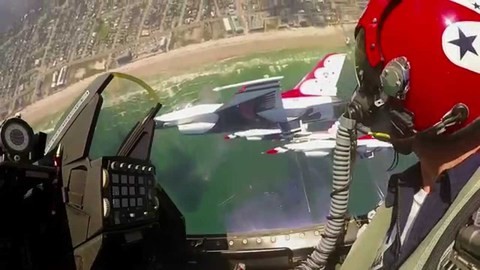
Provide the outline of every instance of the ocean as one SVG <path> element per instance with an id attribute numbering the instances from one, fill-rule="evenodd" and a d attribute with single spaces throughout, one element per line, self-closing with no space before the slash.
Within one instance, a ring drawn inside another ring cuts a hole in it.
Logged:
<path id="1" fill-rule="evenodd" d="M 325 222 L 329 207 L 332 173 L 332 157 L 318 158 L 306 158 L 303 154 L 292 153 L 276 156 L 262 155 L 263 151 L 282 144 L 284 142 L 252 141 L 237 140 L 225 141 L 222 134 L 212 134 L 197 136 L 181 135 L 176 128 L 156 130 L 151 157 L 157 168 L 157 180 L 176 204 L 185 217 L 188 235 L 261 232 L 277 229 L 291 229 L 311 226 Z M 157 76 L 146 80 L 157 92 L 163 105 L 160 114 L 191 104 L 225 102 L 234 95 L 235 89 L 213 92 L 214 87 L 266 77 L 283 76 L 282 87 L 287 90 L 295 85 L 326 53 L 344 51 L 343 48 L 320 48 L 316 50 L 290 50 L 251 55 L 243 58 L 231 59 L 202 67 L 197 71 L 172 78 Z M 390 175 L 407 167 L 416 160 L 412 157 L 402 157 L 393 173 L 387 171 L 394 158 L 394 152 L 385 151 L 377 154 L 373 159 L 357 160 L 354 169 L 349 208 L 352 215 L 367 214 L 382 198 Z M 130 127 L 148 111 L 148 102 L 132 93 L 130 96 L 109 104 L 99 121 L 100 125 L 95 132 L 92 158 L 112 154 Z M 346 78 L 339 83 L 339 96 L 348 99 L 355 87 L 353 64 L 351 60 L 343 71 L 342 78 Z M 126 91 L 114 93 L 116 98 L 127 95 Z M 117 128 L 123 128 L 124 132 L 117 132 Z M 51 117 L 46 123 L 54 122 Z"/>

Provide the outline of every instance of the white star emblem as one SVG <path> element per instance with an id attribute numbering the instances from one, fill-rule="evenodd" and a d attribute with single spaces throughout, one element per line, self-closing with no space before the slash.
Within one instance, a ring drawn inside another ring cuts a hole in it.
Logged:
<path id="1" fill-rule="evenodd" d="M 480 74 L 480 22 L 476 21 L 467 21 L 463 22 L 455 22 L 448 26 L 444 31 L 442 37 L 442 47 L 446 56 L 451 62 L 460 67 Z"/>
<path id="2" fill-rule="evenodd" d="M 451 0 L 451 1 L 463 6 L 479 14 L 480 14 L 480 1 L 478 0 Z"/>

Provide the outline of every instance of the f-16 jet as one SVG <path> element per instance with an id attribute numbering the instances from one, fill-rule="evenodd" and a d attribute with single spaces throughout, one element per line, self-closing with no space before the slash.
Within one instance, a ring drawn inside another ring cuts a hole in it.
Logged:
<path id="1" fill-rule="evenodd" d="M 236 87 L 240 88 L 228 103 L 204 104 L 196 105 L 161 115 L 156 117 L 157 128 L 162 128 L 176 126 L 181 133 L 191 135 L 211 133 L 233 133 L 224 137 L 231 138 L 243 137 L 249 139 L 258 138 L 261 133 L 262 139 L 289 138 L 294 134 L 301 135 L 302 124 L 317 121 L 337 119 L 344 109 L 346 102 L 336 97 L 337 93 L 337 85 L 347 54 L 340 53 L 328 54 L 317 63 L 314 67 L 293 89 L 282 92 L 280 82 L 283 77 L 266 78 L 215 88 L 213 92 Z"/>
<path id="2" fill-rule="evenodd" d="M 338 121 L 327 131 L 315 132 L 307 136 L 297 139 L 292 140 L 292 142 L 281 146 L 270 149 L 264 152 L 264 154 L 275 155 L 290 152 L 303 152 L 308 157 L 324 157 L 330 155 L 334 150 L 336 142 L 336 134 L 338 126 Z M 378 140 L 368 134 L 364 134 L 357 138 L 357 156 L 361 159 L 366 159 L 373 158 L 376 153 L 389 149 L 392 149 L 392 144 Z"/>

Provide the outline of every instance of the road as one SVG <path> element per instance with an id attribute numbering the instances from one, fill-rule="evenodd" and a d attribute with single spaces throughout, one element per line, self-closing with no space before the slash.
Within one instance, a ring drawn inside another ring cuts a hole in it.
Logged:
<path id="1" fill-rule="evenodd" d="M 160 26 L 160 32 L 163 32 L 164 30 L 163 26 L 167 15 L 167 11 L 169 10 L 171 1 L 170 0 L 168 1 L 162 16 Z"/>
<path id="2" fill-rule="evenodd" d="M 92 51 L 88 49 L 88 47 L 90 43 L 89 41 L 92 36 L 93 32 L 96 31 L 98 23 L 96 19 L 99 18 L 99 14 L 96 14 L 93 27 L 90 28 L 89 30 L 90 30 L 87 36 L 90 38 L 86 40 L 88 41 L 86 42 L 82 52 L 82 57 L 80 58 L 85 58 L 87 53 Z M 96 10 L 103 10 L 103 6 L 105 2 L 106 1 L 101 1 L 100 4 L 99 8 Z"/>
<path id="3" fill-rule="evenodd" d="M 198 9 L 197 18 L 194 20 L 197 22 L 201 20 L 203 12 L 204 4 L 204 0 L 200 0 L 199 11 Z"/>
<path id="4" fill-rule="evenodd" d="M 151 6 L 152 2 L 152 0 L 148 0 L 148 2 L 143 13 L 143 15 L 140 21 L 140 25 L 138 31 L 137 38 L 137 42 L 140 38 L 141 34 L 143 28 L 144 22 L 146 18 L 149 14 L 149 10 Z"/>
<path id="5" fill-rule="evenodd" d="M 71 49 L 67 58 L 67 63 L 73 61 L 76 54 L 77 53 L 76 48 L 75 49 Z M 80 34 L 74 36 L 73 44 L 77 44 L 79 42 L 79 38 L 82 36 Z M 84 20 L 82 23 L 82 25 L 77 28 L 82 29 L 83 29 L 87 28 L 84 26 L 86 25 L 88 20 Z M 78 13 L 79 15 L 81 6 L 79 4 L 77 11 L 77 15 Z"/>
<path id="6" fill-rule="evenodd" d="M 244 23 L 245 34 L 249 32 L 249 29 L 246 15 L 244 10 L 243 9 L 243 5 L 245 0 L 236 0 L 235 3 L 238 16 Z"/>
<path id="7" fill-rule="evenodd" d="M 107 63 L 106 61 L 107 68 L 108 68 L 111 62 L 112 54 L 112 52 L 118 50 L 118 48 L 116 45 L 118 41 L 120 34 L 121 31 L 118 28 L 117 31 L 116 31 L 112 45 L 112 49 L 105 51 L 107 52 L 104 52 L 108 54 Z M 121 9 L 120 18 L 118 25 L 119 26 L 123 25 L 123 22 L 125 18 L 125 14 L 127 13 L 128 9 L 129 6 L 127 5 L 126 7 Z M 82 62 L 86 60 L 82 59 L 81 58 Z"/>
<path id="8" fill-rule="evenodd" d="M 55 21 L 55 23 L 50 32 L 49 39 L 45 48 L 44 54 L 42 58 L 41 65 L 42 68 L 45 68 L 45 64 L 49 49 L 50 49 L 51 45 L 52 42 L 56 32 L 56 29 L 60 19 L 58 17 Z"/>
<path id="9" fill-rule="evenodd" d="M 217 0 L 214 0 L 216 10 L 216 14 L 218 18 L 219 17 L 223 16 L 223 14 L 221 14 L 218 4 Z"/>
<path id="10" fill-rule="evenodd" d="M 178 26 L 182 25 L 184 21 L 184 17 L 186 8 L 187 0 L 183 0 L 183 5 L 182 3 L 181 11 L 180 15 L 178 19 L 179 21 L 177 25 Z"/>

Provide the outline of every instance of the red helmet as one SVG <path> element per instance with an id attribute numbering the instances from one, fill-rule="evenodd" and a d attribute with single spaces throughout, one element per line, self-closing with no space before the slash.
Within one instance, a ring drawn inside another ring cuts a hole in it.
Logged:
<path id="1" fill-rule="evenodd" d="M 383 101 L 394 103 L 393 107 L 402 109 L 390 111 L 390 119 L 397 129 L 411 129 L 414 133 L 426 130 L 436 125 L 447 113 L 460 108 L 463 115 L 463 119 L 445 130 L 449 132 L 462 128 L 479 118 L 480 114 L 480 0 L 442 0 L 430 1 L 408 0 L 370 0 L 366 9 L 359 21 L 355 33 L 357 47 L 355 56 L 357 75 L 360 85 L 356 92 L 362 91 L 368 95 L 375 95 L 375 105 L 380 108 Z"/>

